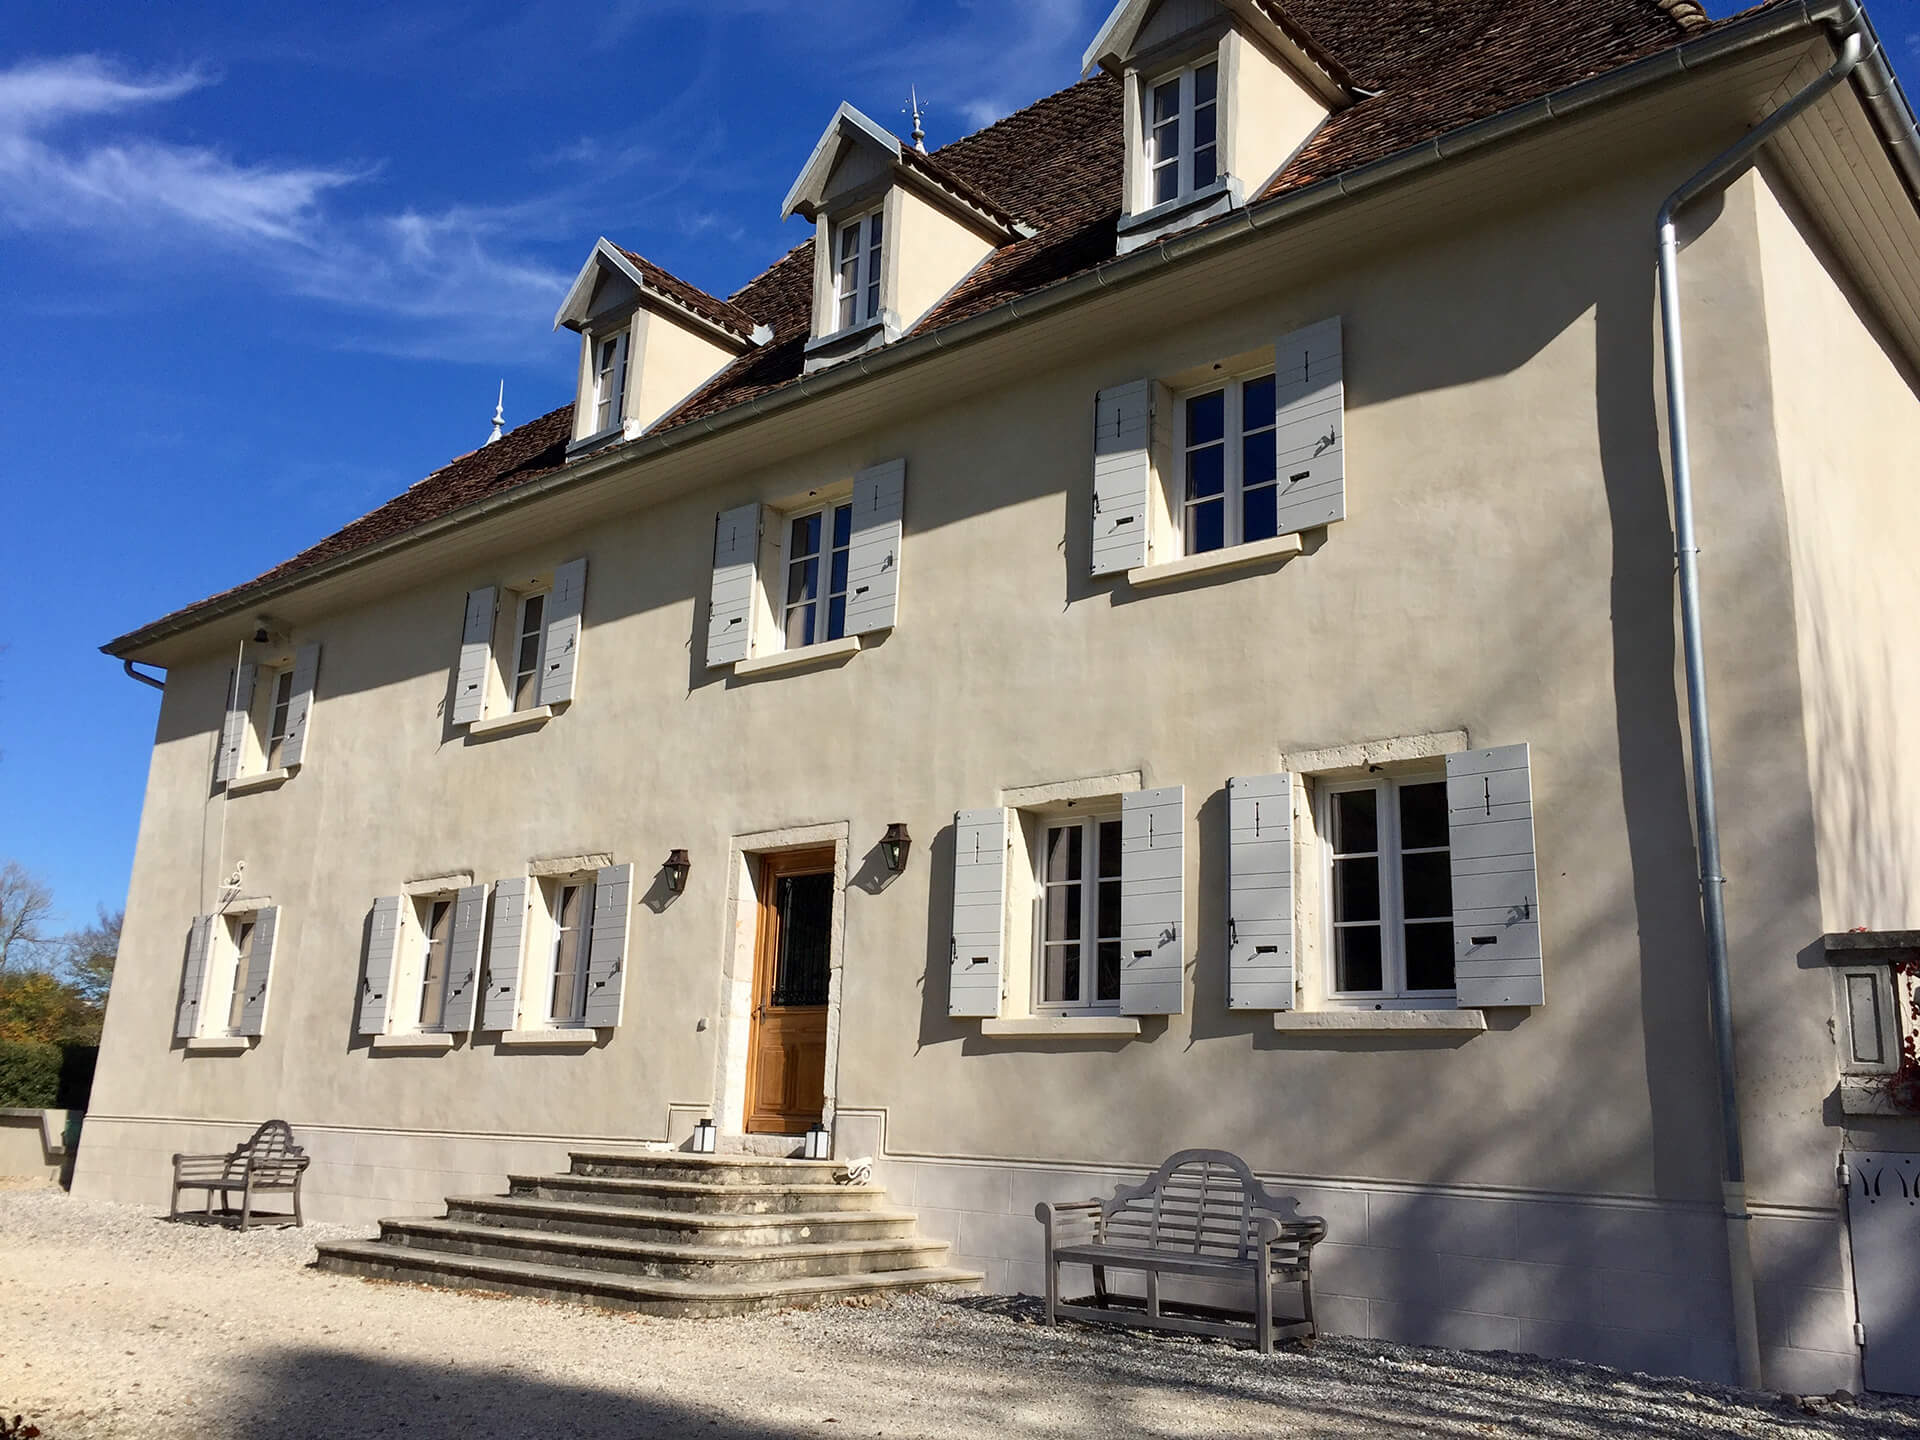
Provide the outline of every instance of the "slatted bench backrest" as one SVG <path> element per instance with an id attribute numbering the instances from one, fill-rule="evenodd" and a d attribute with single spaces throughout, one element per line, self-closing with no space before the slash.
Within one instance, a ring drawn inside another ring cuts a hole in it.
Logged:
<path id="1" fill-rule="evenodd" d="M 1270 1197 L 1241 1158 L 1224 1151 L 1196 1149 L 1176 1153 L 1140 1185 L 1119 1188 L 1111 1199 L 1102 1202 L 1104 1240 L 1110 1244 L 1221 1259 L 1251 1260 L 1259 1247 L 1255 1219 L 1263 1215 L 1283 1220 L 1294 1219 L 1295 1202 Z"/>
<path id="2" fill-rule="evenodd" d="M 250 1171 L 257 1185 L 290 1184 L 298 1175 L 305 1157 L 294 1143 L 290 1125 L 282 1119 L 264 1122 L 241 1148 L 248 1158 Z"/>

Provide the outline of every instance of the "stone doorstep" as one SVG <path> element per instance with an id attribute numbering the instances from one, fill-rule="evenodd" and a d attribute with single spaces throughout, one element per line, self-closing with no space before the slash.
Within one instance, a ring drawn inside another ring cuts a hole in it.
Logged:
<path id="1" fill-rule="evenodd" d="M 707 1282 L 612 1274 L 607 1272 L 459 1255 L 370 1242 L 345 1242 L 318 1246 L 317 1268 L 364 1277 L 491 1291 L 686 1318 L 737 1315 L 765 1309 L 799 1308 L 862 1295 L 924 1288 L 931 1285 L 975 1286 L 982 1277 L 976 1272 L 940 1267 L 739 1282 Z"/>
<path id="2" fill-rule="evenodd" d="M 610 1178 L 652 1179 L 725 1188 L 758 1184 L 832 1185 L 836 1188 L 865 1188 L 839 1185 L 833 1177 L 844 1168 L 839 1162 L 777 1159 L 742 1155 L 712 1155 L 671 1152 L 657 1154 L 569 1151 L 569 1174 Z"/>
<path id="3" fill-rule="evenodd" d="M 737 1272 L 760 1270 L 766 1278 L 791 1278 L 939 1266 L 949 1249 L 945 1243 L 908 1236 L 750 1246 L 684 1245 L 442 1220 L 383 1220 L 380 1241 L 423 1250 L 473 1256 L 524 1260 L 573 1268 L 604 1268 L 621 1273 L 696 1278 L 704 1271 L 739 1281 L 753 1276 Z"/>
<path id="4" fill-rule="evenodd" d="M 661 1232 L 678 1236 L 699 1236 L 702 1243 L 721 1246 L 793 1243 L 809 1238 L 819 1231 L 846 1238 L 902 1238 L 913 1231 L 917 1219 L 912 1212 L 894 1208 L 820 1212 L 711 1213 L 698 1211 L 653 1209 L 628 1205 L 601 1205 L 528 1196 L 449 1197 L 448 1211 L 471 1212 L 457 1217 L 486 1225 L 497 1215 L 510 1225 L 514 1219 L 558 1232 L 632 1239 L 642 1232 Z"/>
<path id="5" fill-rule="evenodd" d="M 796 1210 L 855 1211 L 870 1208 L 885 1196 L 878 1187 L 825 1184 L 730 1183 L 718 1185 L 704 1182 L 567 1174 L 548 1176 L 509 1174 L 510 1193 L 562 1198 L 581 1193 L 615 1201 L 627 1196 L 663 1209 L 681 1209 L 709 1213 L 777 1213 Z"/>

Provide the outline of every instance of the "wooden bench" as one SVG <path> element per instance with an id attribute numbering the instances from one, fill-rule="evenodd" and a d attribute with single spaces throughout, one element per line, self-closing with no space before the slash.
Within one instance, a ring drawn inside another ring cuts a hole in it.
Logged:
<path id="1" fill-rule="evenodd" d="M 234 1216 L 229 1197 L 236 1191 L 240 1192 L 239 1227 L 244 1232 L 254 1220 L 253 1207 L 255 1196 L 266 1193 L 287 1193 L 291 1195 L 292 1214 L 271 1214 L 263 1218 L 303 1225 L 300 1204 L 300 1181 L 311 1159 L 294 1143 L 291 1128 L 284 1120 L 265 1121 L 248 1140 L 229 1153 L 216 1154 L 175 1154 L 170 1219 L 179 1219 L 182 1190 L 206 1190 L 206 1215 L 213 1216 L 213 1195 L 220 1193 L 222 1219 Z"/>
<path id="2" fill-rule="evenodd" d="M 1110 1199 L 1038 1204 L 1035 1214 L 1046 1230 L 1046 1321 L 1052 1326 L 1060 1316 L 1112 1323 L 1130 1323 L 1200 1335 L 1236 1337 L 1247 1335 L 1247 1323 L 1190 1305 L 1168 1314 L 1159 1294 L 1162 1274 L 1227 1282 L 1251 1279 L 1253 1292 L 1252 1334 L 1261 1353 L 1270 1353 L 1275 1339 L 1315 1336 L 1309 1252 L 1328 1232 L 1323 1219 L 1298 1216 L 1296 1200 L 1269 1195 L 1238 1156 L 1220 1150 L 1194 1149 L 1175 1153 L 1141 1184 L 1119 1187 Z M 1144 1310 L 1117 1307 L 1105 1281 L 1107 1269 L 1145 1272 Z M 1064 1262 L 1091 1266 L 1094 1286 L 1093 1305 L 1061 1301 L 1058 1270 Z M 1272 1315 L 1274 1283 L 1298 1284 L 1303 1318 L 1277 1326 Z"/>

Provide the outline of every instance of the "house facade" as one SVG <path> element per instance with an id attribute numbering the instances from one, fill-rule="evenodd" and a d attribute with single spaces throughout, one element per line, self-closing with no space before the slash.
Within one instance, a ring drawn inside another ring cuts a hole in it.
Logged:
<path id="1" fill-rule="evenodd" d="M 1676 601 L 1653 235 L 1664 198 L 1828 67 L 1864 16 L 1781 5 L 1717 26 L 1683 3 L 1473 6 L 1437 41 L 1407 6 L 1169 0 L 1119 5 L 1087 52 L 1090 79 L 929 156 L 843 105 L 783 201 L 815 237 L 724 301 L 603 239 L 556 317 L 579 337 L 578 401 L 465 456 L 277 570 L 105 647 L 167 672 L 120 960 L 75 1188 L 130 1201 L 162 1196 L 171 1153 L 227 1146 L 268 1115 L 289 1118 L 313 1154 L 308 1212 L 335 1221 L 417 1212 L 594 1145 L 682 1144 L 708 1118 L 728 1145 L 784 1154 L 817 1124 L 1000 1291 L 1040 1288 L 1035 1202 L 1101 1192 L 1193 1144 L 1233 1149 L 1331 1226 L 1316 1263 L 1322 1323 L 1337 1333 L 1548 1354 L 1724 1379 L 1739 1374 L 1739 1260 L 1731 1260 Z M 1834 86 L 1682 226 L 1684 327 L 1754 1297 L 1766 1383 L 1822 1391 L 1862 1377 L 1841 1152 L 1920 1153 L 1920 1124 L 1879 1095 L 1913 1026 L 1898 965 L 1829 963 L 1827 935 L 1920 927 L 1920 674 L 1899 627 L 1918 601 L 1920 226 L 1879 63 Z"/>

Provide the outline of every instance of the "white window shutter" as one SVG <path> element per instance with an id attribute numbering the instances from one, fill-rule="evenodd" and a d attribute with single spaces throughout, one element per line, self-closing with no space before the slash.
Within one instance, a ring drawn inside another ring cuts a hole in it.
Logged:
<path id="1" fill-rule="evenodd" d="M 456 894 L 442 1024 L 450 1032 L 466 1032 L 473 1028 L 480 985 L 488 890 L 484 884 L 462 887 Z"/>
<path id="2" fill-rule="evenodd" d="M 264 1033 L 267 998 L 277 932 L 278 907 L 266 907 L 255 913 L 250 955 L 244 985 L 241 1020 L 238 1034 L 258 1037 Z"/>
<path id="3" fill-rule="evenodd" d="M 1129 1014 L 1174 1014 L 1183 1011 L 1184 977 L 1184 787 L 1178 786 L 1127 793 L 1122 800 L 1121 937 L 1122 941 L 1121 1010 Z"/>
<path id="4" fill-rule="evenodd" d="M 480 1030 L 509 1031 L 517 1028 L 518 1006 L 530 882 L 526 876 L 505 878 L 494 885 L 492 925 L 488 943 L 485 987 Z"/>
<path id="5" fill-rule="evenodd" d="M 1231 1009 L 1290 1010 L 1294 1005 L 1295 979 L 1293 952 L 1292 777 L 1287 774 L 1231 778 L 1228 783 L 1229 850 L 1228 855 L 1228 996 Z"/>
<path id="6" fill-rule="evenodd" d="M 997 1017 L 1000 1012 L 1003 978 L 1009 813 L 1002 807 L 959 811 L 955 817 L 954 884 L 949 1013 L 953 1017 Z"/>
<path id="7" fill-rule="evenodd" d="M 281 750 L 281 764 L 287 768 L 303 764 L 305 746 L 309 732 L 320 653 L 319 644 L 309 644 L 299 648 L 295 656 L 285 738 Z"/>
<path id="8" fill-rule="evenodd" d="M 1450 839 L 1457 1003 L 1461 1008 L 1544 1005 L 1544 979 L 1532 813 L 1529 745 L 1521 744 L 1448 755 L 1446 761 Z"/>
<path id="9" fill-rule="evenodd" d="M 470 724 L 483 718 L 489 672 L 492 662 L 492 639 L 497 591 L 492 585 L 467 592 L 463 633 L 453 705 L 453 721 L 457 724 Z"/>
<path id="10" fill-rule="evenodd" d="M 389 997 L 400 944 L 402 896 L 386 896 L 376 899 L 372 912 L 362 986 L 359 998 L 357 1030 L 362 1036 L 386 1033 L 390 1008 Z"/>
<path id="11" fill-rule="evenodd" d="M 585 1016 L 587 1025 L 597 1028 L 617 1026 L 621 1020 L 632 898 L 633 866 L 629 863 L 599 869 L 596 876 L 589 954 Z"/>
<path id="12" fill-rule="evenodd" d="M 1286 534 L 1330 524 L 1345 517 L 1344 476 L 1344 444 L 1345 438 L 1342 324 L 1338 316 L 1286 335 L 1276 343 L 1276 452 L 1278 471 L 1277 534 Z"/>
<path id="13" fill-rule="evenodd" d="M 548 599 L 538 703 L 549 706 L 572 701 L 582 625 L 582 617 L 587 561 L 583 556 L 556 569 L 552 592 Z"/>
<path id="14" fill-rule="evenodd" d="M 717 515 L 706 662 L 710 669 L 735 663 L 748 657 L 758 556 L 761 508 L 756 502 Z"/>
<path id="15" fill-rule="evenodd" d="M 252 663 L 242 663 L 233 673 L 216 765 L 215 779 L 222 782 L 231 781 L 239 775 L 253 699 L 257 669 Z"/>
<path id="16" fill-rule="evenodd" d="M 204 915 L 195 918 L 189 934 L 176 1019 L 175 1037 L 188 1040 L 198 1034 L 198 1020 L 206 982 L 206 970 L 214 917 Z"/>
<path id="17" fill-rule="evenodd" d="M 1092 575 L 1120 573 L 1147 564 L 1150 507 L 1152 414 L 1155 384 L 1149 379 L 1099 391 L 1096 402 L 1092 519 Z"/>
<path id="18" fill-rule="evenodd" d="M 895 624 L 898 596 L 906 461 L 899 459 L 857 472 L 854 483 L 845 631 L 850 636 L 889 629 Z"/>

